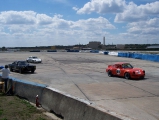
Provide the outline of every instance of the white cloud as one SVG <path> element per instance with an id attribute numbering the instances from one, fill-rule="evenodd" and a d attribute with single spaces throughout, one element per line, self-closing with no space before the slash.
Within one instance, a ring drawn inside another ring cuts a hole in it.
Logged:
<path id="1" fill-rule="evenodd" d="M 75 7 L 71 8 L 76 11 L 80 8 Z"/>
<path id="2" fill-rule="evenodd" d="M 39 14 L 35 12 L 31 11 L 23 11 L 25 12 L 19 11 L 21 12 L 13 11 L 10 11 L 6 12 L 1 12 L 0 17 L 0 39 L 3 40 L 5 39 L 1 45 L 5 44 L 9 46 L 25 46 L 56 45 L 65 45 L 83 43 L 87 44 L 90 40 L 98 40 L 100 37 L 102 40 L 102 36 L 106 33 L 106 29 L 116 29 L 108 20 L 102 17 L 85 19 L 76 21 L 70 21 L 63 19 L 63 16 L 58 14 L 53 16 L 53 17 L 48 16 L 45 14 Z M 11 23 L 9 19 L 13 19 Z M 18 15 L 18 19 L 17 21 L 17 17 Z"/>
<path id="3" fill-rule="evenodd" d="M 129 33 L 138 34 L 152 34 L 157 35 L 159 32 L 159 18 L 154 18 L 146 21 L 142 21 L 130 23 L 128 25 L 128 29 L 129 27 L 128 31 Z"/>
<path id="4" fill-rule="evenodd" d="M 93 12 L 101 14 L 113 13 L 116 14 L 115 20 L 113 21 L 118 22 L 130 22 L 142 20 L 146 20 L 150 18 L 156 16 L 154 15 L 159 15 L 159 1 L 148 3 L 144 5 L 139 5 L 139 6 L 132 2 L 126 3 L 125 0 L 90 0 L 92 1 L 88 2 L 81 8 L 76 12 L 79 14 L 89 14 Z"/>
<path id="5" fill-rule="evenodd" d="M 123 11 L 125 7 L 125 5 L 126 5 L 124 0 L 91 0 L 91 2 L 86 3 L 82 8 L 77 11 L 78 14 L 89 14 L 93 12 L 105 14 L 106 13 L 119 13 Z"/>
<path id="6" fill-rule="evenodd" d="M 7 24 L 33 24 L 37 21 L 35 21 L 35 17 L 36 13 L 32 11 L 19 11 L 21 12 L 13 11 L 4 11 L 6 12 L 1 12 L 0 15 L 0 23 Z"/>
<path id="7" fill-rule="evenodd" d="M 104 35 L 106 38 L 106 44 L 123 44 L 144 43 L 147 39 L 151 40 L 155 43 L 158 43 L 159 33 L 158 35 L 159 29 L 159 18 L 149 18 L 148 20 L 144 20 L 135 22 L 130 22 L 127 26 L 127 33 L 115 34 L 109 33 L 109 30 L 117 30 L 116 26 L 115 26 L 107 19 L 103 17 L 84 19 L 80 19 L 77 21 L 73 21 L 65 20 L 61 14 L 57 14 L 52 17 L 45 14 L 39 14 L 33 11 L 7 11 L 0 13 L 0 33 L 1 47 L 4 46 L 39 46 L 62 45 L 72 45 L 80 43 L 82 44 L 86 44 L 90 41 L 102 41 Z M 139 7 L 133 3 L 132 3 L 131 7 L 134 8 L 134 6 Z M 142 12 L 143 16 L 147 13 Z M 137 11 L 133 11 L 137 14 Z M 158 12 L 152 12 L 155 14 Z"/>
<path id="8" fill-rule="evenodd" d="M 98 30 L 111 29 L 115 29 L 115 26 L 114 26 L 106 19 L 102 17 L 98 17 L 100 18 L 90 18 L 86 20 L 80 20 L 75 23 L 72 27 L 73 27 L 77 28 L 91 31 Z"/>
<path id="9" fill-rule="evenodd" d="M 159 1 L 155 1 L 157 2 L 147 3 L 146 5 L 142 5 L 138 7 L 141 8 L 144 12 L 145 14 L 158 15 L 159 13 Z"/>
<path id="10" fill-rule="evenodd" d="M 142 5 L 138 6 L 132 2 L 129 3 L 123 13 L 118 13 L 115 18 L 115 22 L 130 22 L 137 21 L 146 20 L 150 18 L 150 17 L 154 17 L 154 15 L 158 15 L 159 13 L 159 2 L 157 1 L 152 3 L 147 3 L 146 5 Z"/>
<path id="11" fill-rule="evenodd" d="M 42 25 L 51 24 L 52 22 L 52 18 L 44 14 L 37 14 L 36 19 L 37 19 L 37 23 Z"/>

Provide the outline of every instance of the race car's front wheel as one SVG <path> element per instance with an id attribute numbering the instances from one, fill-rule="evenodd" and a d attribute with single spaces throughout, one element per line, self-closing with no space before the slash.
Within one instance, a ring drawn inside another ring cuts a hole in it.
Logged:
<path id="1" fill-rule="evenodd" d="M 108 74 L 108 76 L 111 77 L 113 76 L 111 71 L 109 69 Z"/>
<path id="2" fill-rule="evenodd" d="M 127 71 L 124 75 L 125 79 L 130 79 L 130 75 Z"/>
<path id="3" fill-rule="evenodd" d="M 23 72 L 21 68 L 19 69 L 19 73 L 21 73 L 22 75 Z"/>
<path id="4" fill-rule="evenodd" d="M 31 73 L 34 73 L 35 70 L 33 69 L 32 68 Z"/>

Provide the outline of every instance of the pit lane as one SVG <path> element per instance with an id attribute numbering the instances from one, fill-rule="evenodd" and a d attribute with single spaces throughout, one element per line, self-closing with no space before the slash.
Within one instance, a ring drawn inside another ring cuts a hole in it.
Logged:
<path id="1" fill-rule="evenodd" d="M 88 53 L 73 53 L 61 52 L 53 53 L 41 52 L 37 53 L 29 52 L 16 52 L 12 53 L 0 53 L 0 65 L 3 65 L 11 63 L 16 60 L 25 60 L 29 56 L 35 56 L 35 55 L 43 60 L 43 64 L 34 64 L 38 67 L 34 74 L 29 73 L 21 74 L 16 72 L 12 72 L 10 76 L 20 79 L 41 83 L 49 86 L 64 92 L 65 94 L 69 94 L 76 97 L 84 99 L 90 102 L 95 105 L 104 109 L 109 112 L 116 112 L 114 113 L 127 117 L 125 118 L 144 120 L 149 120 L 147 119 L 155 120 L 159 119 L 159 107 L 158 109 L 159 101 L 159 63 L 155 62 L 141 60 L 128 58 L 123 58 L 119 57 L 100 54 Z M 131 63 L 134 67 L 138 67 L 142 68 L 146 71 L 146 75 L 144 80 L 125 80 L 124 78 L 112 77 L 108 77 L 105 70 L 108 64 L 112 64 L 116 62 L 127 62 Z"/>

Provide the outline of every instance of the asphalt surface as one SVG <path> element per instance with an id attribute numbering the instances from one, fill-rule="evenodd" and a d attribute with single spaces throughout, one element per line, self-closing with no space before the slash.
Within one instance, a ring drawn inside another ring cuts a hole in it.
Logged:
<path id="1" fill-rule="evenodd" d="M 53 53 L 45 52 L 14 52 L 10 53 L 0 53 L 0 66 L 2 65 L 9 64 L 17 60 L 26 60 L 27 57 L 32 56 L 36 56 L 42 59 L 44 61 L 40 64 L 35 64 L 37 68 L 34 74 L 27 72 L 23 74 L 19 74 L 18 72 L 11 72 L 10 76 L 16 78 L 35 82 L 45 84 L 51 87 L 61 91 L 65 94 L 68 94 L 81 99 L 88 101 L 93 105 L 106 111 L 111 113 L 115 113 L 120 116 L 122 116 L 126 119 L 139 120 L 159 120 L 159 63 L 157 62 L 148 61 L 136 59 L 119 57 L 94 53 L 79 53 L 57 52 Z M 110 64 L 116 63 L 114 62 L 127 62 L 131 63 L 134 67 L 138 67 L 144 69 L 146 73 L 145 79 L 141 80 L 127 80 L 123 78 L 115 77 L 108 77 L 105 71 L 106 67 Z"/>

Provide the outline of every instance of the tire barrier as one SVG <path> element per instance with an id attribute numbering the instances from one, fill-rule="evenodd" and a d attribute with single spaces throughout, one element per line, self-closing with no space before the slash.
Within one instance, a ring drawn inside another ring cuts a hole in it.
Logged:
<path id="1" fill-rule="evenodd" d="M 134 53 L 127 53 L 119 52 L 118 55 L 118 57 L 124 57 L 138 59 L 147 60 L 157 62 L 159 62 L 159 55 L 152 54 L 148 54 Z"/>
<path id="2" fill-rule="evenodd" d="M 105 111 L 102 109 L 96 107 L 92 104 L 87 101 L 82 100 L 74 97 L 69 96 L 71 95 L 66 95 L 61 92 L 56 90 L 52 88 L 50 88 L 45 85 L 27 81 L 25 81 L 13 78 L 10 78 L 11 84 L 13 89 L 14 95 L 16 95 L 26 99 L 31 102 L 36 104 L 37 96 L 38 94 L 38 100 L 41 106 L 48 111 L 52 112 L 59 116 L 65 120 L 122 120 L 122 116 L 118 116 L 117 114 L 113 113 L 109 113 Z M 0 76 L 1 78 L 1 74 Z"/>
<path id="3" fill-rule="evenodd" d="M 40 52 L 40 50 L 32 50 L 29 52 Z"/>
<path id="4" fill-rule="evenodd" d="M 91 50 L 90 53 L 99 53 L 99 50 Z"/>
<path id="5" fill-rule="evenodd" d="M 67 50 L 67 52 L 79 52 L 79 50 Z"/>
<path id="6" fill-rule="evenodd" d="M 57 52 L 57 50 L 47 50 L 47 52 Z"/>
<path id="7" fill-rule="evenodd" d="M 104 55 L 108 55 L 108 53 L 110 52 L 106 51 L 105 50 Z"/>

